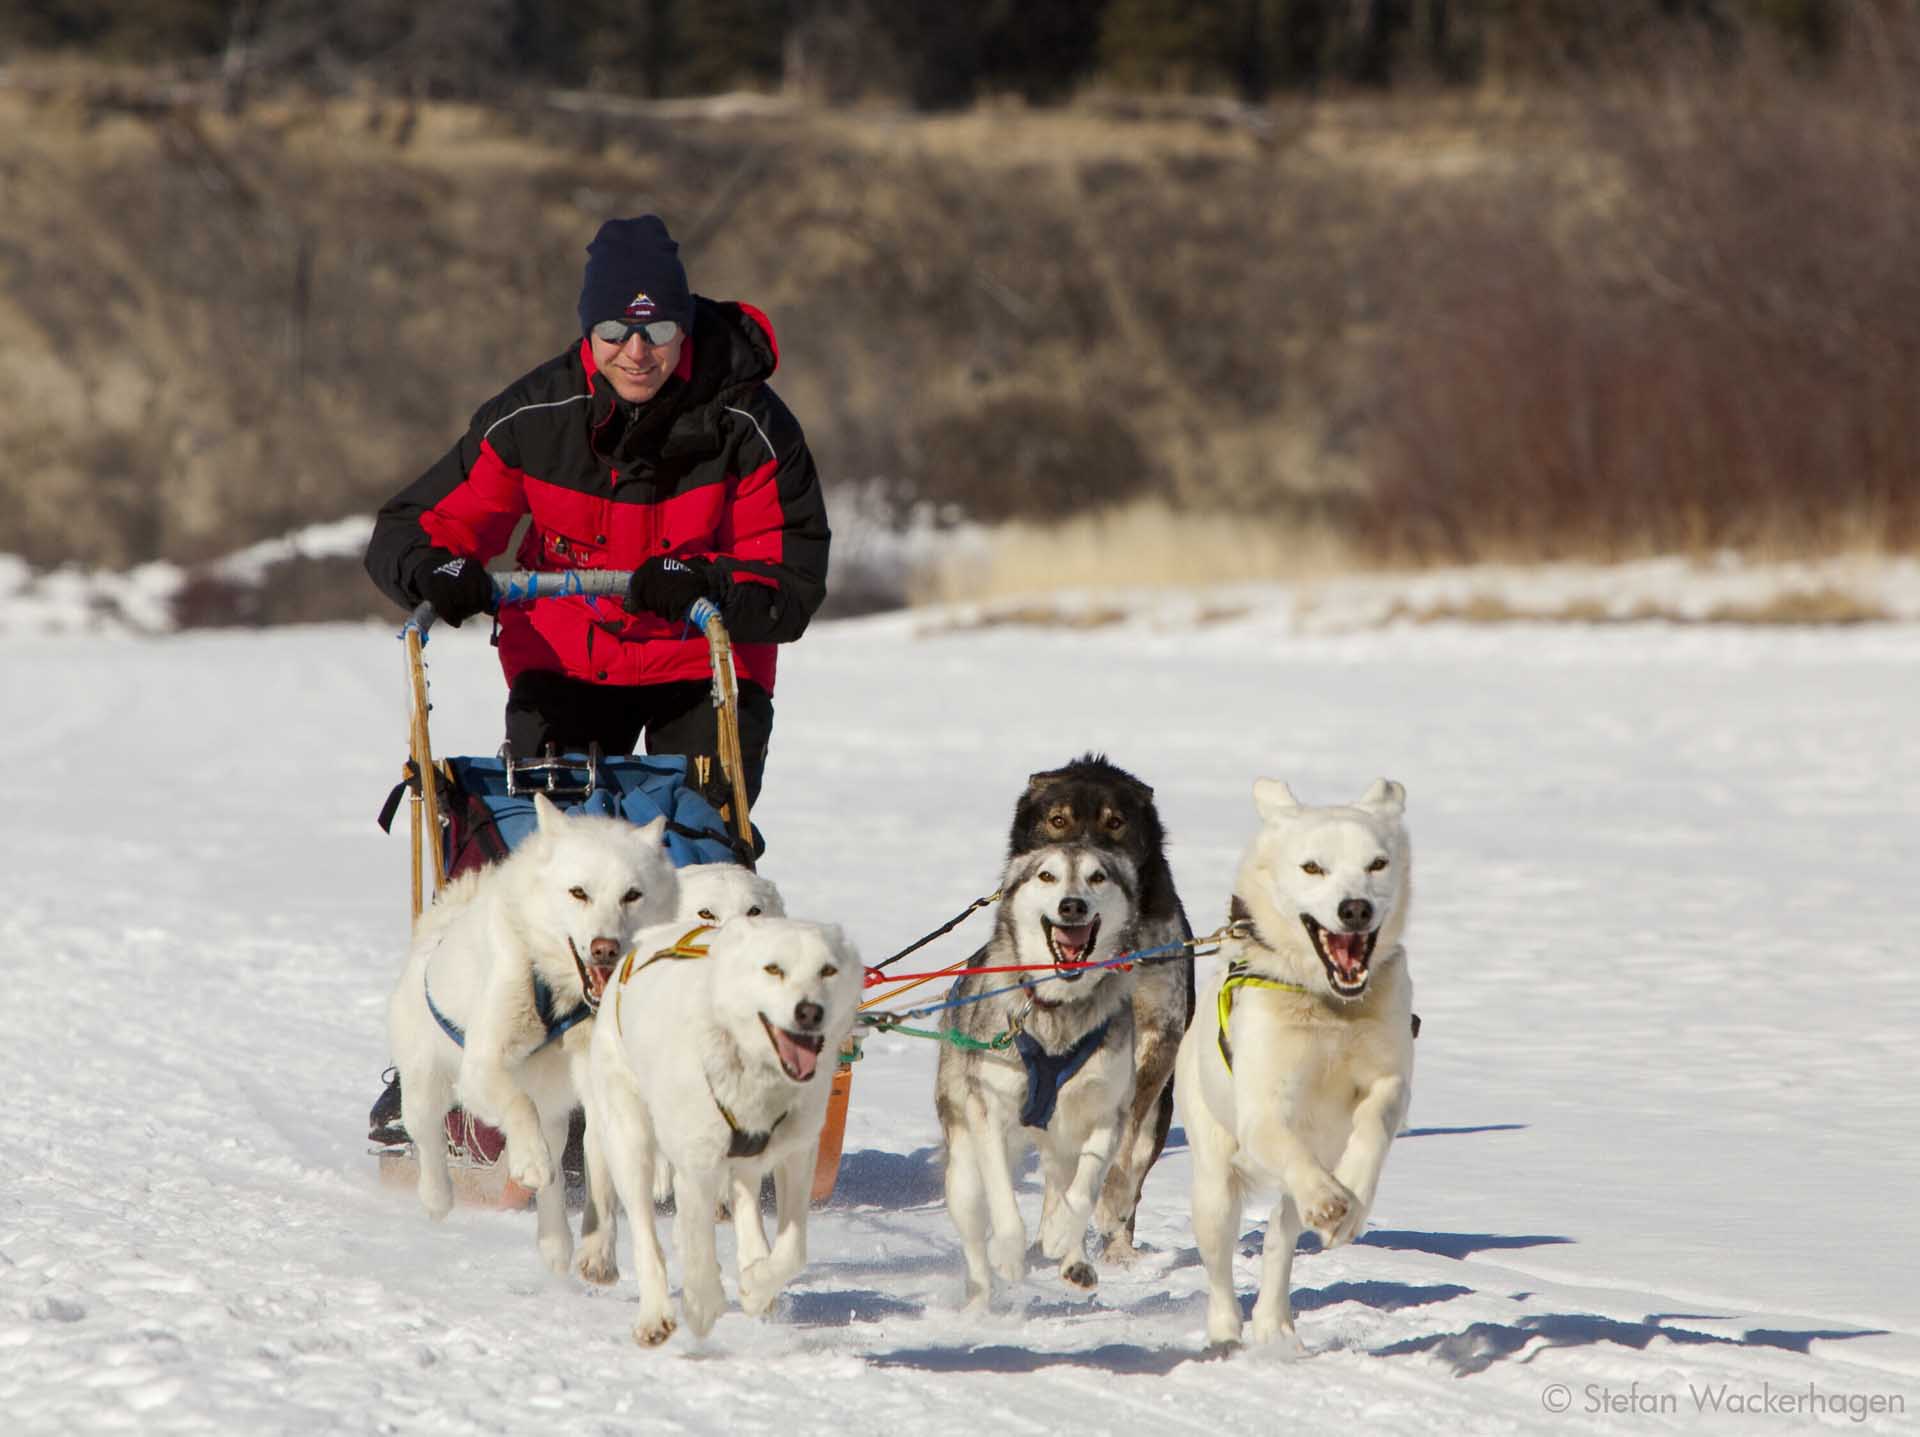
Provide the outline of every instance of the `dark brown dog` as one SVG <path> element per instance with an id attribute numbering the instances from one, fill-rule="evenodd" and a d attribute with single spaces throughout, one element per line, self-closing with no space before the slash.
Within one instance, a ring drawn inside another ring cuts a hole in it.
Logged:
<path id="1" fill-rule="evenodd" d="M 1192 937 L 1192 931 L 1176 892 L 1164 850 L 1165 834 L 1148 784 L 1091 752 L 1058 769 L 1033 774 L 1015 809 L 1009 845 L 1010 857 L 1050 844 L 1085 842 L 1119 849 L 1137 865 L 1140 885 L 1136 939 L 1139 950 L 1157 949 Z M 1188 958 L 1135 968 L 1135 1093 L 1128 1119 L 1093 1214 L 1093 1224 L 1109 1259 L 1123 1263 L 1133 1259 L 1135 1215 L 1146 1175 L 1164 1147 L 1173 1116 L 1172 1074 L 1179 1045 L 1192 1016 L 1195 1002 L 1194 965 Z"/>

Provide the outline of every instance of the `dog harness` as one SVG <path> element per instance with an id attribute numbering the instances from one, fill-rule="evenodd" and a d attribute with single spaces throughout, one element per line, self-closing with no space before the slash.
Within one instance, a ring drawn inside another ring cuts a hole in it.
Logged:
<path id="1" fill-rule="evenodd" d="M 1233 1065 L 1228 1030 L 1235 990 L 1242 987 L 1251 987 L 1278 990 L 1307 995 L 1310 990 L 1304 986 L 1253 974 L 1245 961 L 1231 964 L 1219 991 L 1217 1003 L 1218 1031 L 1218 1045 L 1225 1066 L 1230 1073 Z"/>
<path id="2" fill-rule="evenodd" d="M 1064 1053 L 1052 1054 L 1025 1030 L 1016 1031 L 1013 1043 L 1026 1072 L 1027 1095 L 1019 1116 L 1021 1125 L 1041 1129 L 1047 1128 L 1055 1111 L 1060 1090 L 1086 1063 L 1103 1042 L 1111 1023 L 1111 1018 L 1086 1034 Z"/>
<path id="3" fill-rule="evenodd" d="M 615 1001 L 616 1028 L 623 1033 L 621 1003 L 625 987 L 629 980 L 657 961 L 703 959 L 709 956 L 708 945 L 695 941 L 713 931 L 715 926 L 703 924 L 693 927 L 672 944 L 653 953 L 646 959 L 636 964 L 637 949 L 627 955 L 616 981 L 618 988 Z M 774 1132 L 790 1113 L 783 1113 L 764 1131 L 743 1129 L 725 1104 L 721 1102 L 708 1076 L 709 1094 L 730 1131 L 729 1158 L 757 1157 L 766 1149 Z"/>
<path id="4" fill-rule="evenodd" d="M 709 951 L 706 945 L 694 942 L 702 935 L 714 930 L 712 925 L 700 925 L 691 929 L 673 944 L 658 950 L 636 966 L 634 962 L 638 950 L 631 951 L 626 957 L 616 980 L 617 986 L 615 1007 L 617 1031 L 624 1033 L 621 1017 L 621 1003 L 625 986 L 630 978 L 660 959 L 702 959 L 708 956 Z"/>
<path id="5" fill-rule="evenodd" d="M 537 1053 L 557 1040 L 573 1027 L 593 1016 L 596 1008 L 585 1000 L 564 1015 L 554 1014 L 554 997 L 550 987 L 537 973 L 532 978 L 536 1012 L 545 1028 L 546 1037 L 533 1051 Z M 434 1003 L 423 974 L 423 991 L 429 1011 L 445 1034 L 459 1047 L 465 1048 L 465 1032 Z"/>

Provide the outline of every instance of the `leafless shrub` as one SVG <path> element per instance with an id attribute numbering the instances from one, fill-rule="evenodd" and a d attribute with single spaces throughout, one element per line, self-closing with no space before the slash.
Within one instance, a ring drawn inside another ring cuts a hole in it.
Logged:
<path id="1" fill-rule="evenodd" d="M 916 444 L 928 457 L 925 482 L 915 490 L 915 497 L 957 507 L 969 517 L 988 523 L 1012 519 L 1058 520 L 1120 504 L 1158 487 L 1154 463 L 1121 414 L 1101 412 L 1091 406 L 1035 397 L 1011 397 L 933 419 L 918 432 Z"/>
<path id="2" fill-rule="evenodd" d="M 190 572 L 173 598 L 173 621 L 178 628 L 260 627 L 280 624 L 388 619 L 398 623 L 402 614 L 371 588 L 361 564 L 355 559 L 303 557 L 268 566 L 257 578 L 240 579 L 205 570 Z"/>
<path id="3" fill-rule="evenodd" d="M 1811 553 L 1863 546 L 1903 550 L 1920 536 L 1920 272 L 1910 263 L 1920 225 L 1920 148 L 1913 144 L 1912 90 L 1866 64 L 1816 83 L 1755 55 L 1722 82 L 1584 95 L 1578 109 L 1594 189 L 1583 214 L 1529 184 L 1490 194 L 1478 209 L 1454 208 L 1424 235 L 1392 356 L 1370 521 L 1388 544 L 1423 558 L 1602 556 L 1721 548 Z"/>
<path id="4" fill-rule="evenodd" d="M 173 623 L 183 629 L 257 626 L 261 622 L 258 587 L 215 575 L 202 573 L 190 576 L 174 594 L 172 608 Z"/>

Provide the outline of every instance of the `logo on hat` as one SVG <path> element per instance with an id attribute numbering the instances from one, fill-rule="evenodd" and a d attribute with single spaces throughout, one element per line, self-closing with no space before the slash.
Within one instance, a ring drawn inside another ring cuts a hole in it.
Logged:
<path id="1" fill-rule="evenodd" d="M 644 321 L 653 316 L 658 309 L 655 302 L 644 290 L 636 293 L 625 309 L 623 316 L 627 321 Z"/>

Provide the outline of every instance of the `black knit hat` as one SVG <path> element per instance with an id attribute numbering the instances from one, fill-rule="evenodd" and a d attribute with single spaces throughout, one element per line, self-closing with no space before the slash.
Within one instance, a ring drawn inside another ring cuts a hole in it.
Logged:
<path id="1" fill-rule="evenodd" d="M 693 296 L 674 241 L 659 216 L 645 216 L 605 221 L 589 246 L 578 310 L 583 333 L 605 319 L 622 319 L 634 324 L 671 319 L 690 332 L 694 315 Z"/>

